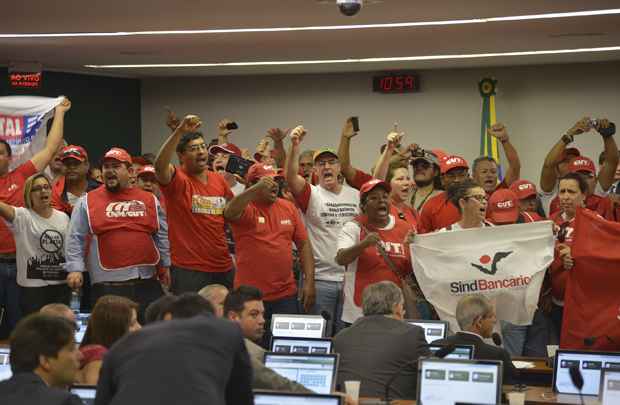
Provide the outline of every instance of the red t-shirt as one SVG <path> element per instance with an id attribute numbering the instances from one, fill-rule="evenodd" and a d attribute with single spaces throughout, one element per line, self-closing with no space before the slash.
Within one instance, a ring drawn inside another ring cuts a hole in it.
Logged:
<path id="1" fill-rule="evenodd" d="M 292 242 L 300 244 L 308 239 L 305 227 L 296 206 L 289 201 L 279 198 L 272 204 L 265 204 L 253 202 L 248 204 L 240 218 L 230 223 L 236 246 L 236 261 L 237 267 L 234 284 L 235 288 L 241 285 L 253 285 L 262 291 L 265 301 L 272 301 L 292 296 L 297 292 L 296 284 L 292 270 L 293 265 Z"/>
<path id="2" fill-rule="evenodd" d="M 573 241 L 574 225 L 574 218 L 567 223 L 565 237 L 564 242 L 556 241 L 556 246 L 554 256 L 554 260 L 550 267 L 550 271 L 552 290 L 552 296 L 556 299 L 562 301 L 564 300 L 564 296 L 568 275 L 568 271 L 564 269 L 563 262 L 559 254 L 558 244 L 562 243 L 572 248 Z M 552 215 L 550 219 L 553 220 L 556 225 L 560 226 L 566 222 L 559 211 Z"/>
<path id="3" fill-rule="evenodd" d="M 32 161 L 27 161 L 12 171 L 3 176 L 0 176 L 0 201 L 16 207 L 24 207 L 23 192 L 24 184 L 27 178 L 37 173 L 37 171 Z M 0 220 L 0 253 L 15 253 L 16 249 L 12 233 L 7 227 L 4 220 Z"/>
<path id="4" fill-rule="evenodd" d="M 419 218 L 417 211 L 413 207 L 407 206 L 403 204 L 403 206 L 397 206 L 395 203 L 391 202 L 390 207 L 390 214 L 397 218 L 406 222 L 410 225 L 413 230 L 417 232 L 418 228 L 418 224 Z"/>
<path id="5" fill-rule="evenodd" d="M 419 217 L 418 228 L 419 233 L 429 233 L 446 227 L 461 220 L 461 215 L 457 207 L 449 201 L 447 199 L 447 192 L 443 192 L 431 198 L 426 202 L 422 211 Z"/>
<path id="6" fill-rule="evenodd" d="M 620 222 L 620 205 L 615 205 L 609 197 L 604 197 L 600 202 L 597 208 L 597 212 L 604 218 L 609 221 Z"/>
<path id="7" fill-rule="evenodd" d="M 105 346 L 96 344 L 90 344 L 79 348 L 80 353 L 81 351 L 82 357 L 80 369 L 82 369 L 88 364 L 95 361 L 102 361 L 104 357 L 108 350 Z"/>
<path id="8" fill-rule="evenodd" d="M 362 171 L 356 169 L 355 175 L 350 184 L 350 186 L 358 190 L 360 189 L 363 184 L 369 181 L 374 179 L 374 177 L 369 174 Z"/>
<path id="9" fill-rule="evenodd" d="M 169 236 L 172 265 L 179 267 L 198 271 L 211 272 L 228 272 L 233 267 L 225 237 L 223 213 L 227 200 L 234 197 L 225 179 L 219 174 L 207 171 L 207 182 L 203 183 L 195 177 L 188 175 L 181 167 L 176 169 L 170 184 L 160 187 L 166 199 L 167 218 L 169 226 Z"/>
<path id="10" fill-rule="evenodd" d="M 594 211 L 598 211 L 598 207 L 602 200 L 604 200 L 603 197 L 594 194 L 587 197 L 586 196 L 585 205 L 586 208 Z M 551 202 L 549 210 L 549 215 L 552 216 L 560 211 L 559 198 L 557 195 Z"/>

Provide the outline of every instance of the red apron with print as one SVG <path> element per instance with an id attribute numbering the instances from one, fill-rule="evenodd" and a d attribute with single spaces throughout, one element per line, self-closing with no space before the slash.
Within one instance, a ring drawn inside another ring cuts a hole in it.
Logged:
<path id="1" fill-rule="evenodd" d="M 354 220 L 363 226 L 360 232 L 360 241 L 366 237 L 365 227 L 370 232 L 375 232 L 378 234 L 385 251 L 399 272 L 400 277 L 396 276 L 387 264 L 375 246 L 367 247 L 358 258 L 357 268 L 355 276 L 355 281 L 354 302 L 356 306 L 362 307 L 362 295 L 363 291 L 368 285 L 383 281 L 392 281 L 401 287 L 401 278 L 412 272 L 412 268 L 408 251 L 405 247 L 404 241 L 407 234 L 413 227 L 406 222 L 395 217 L 395 222 L 394 227 L 388 230 L 380 230 L 368 225 L 367 216 L 359 216 Z"/>
<path id="2" fill-rule="evenodd" d="M 146 265 L 156 265 L 160 260 L 160 255 L 152 236 L 158 231 L 159 227 L 155 196 L 138 188 L 129 188 L 117 193 L 108 192 L 104 186 L 90 192 L 86 196 L 89 223 L 92 233 L 98 236 L 98 253 L 101 268 L 105 270 L 120 270 L 132 267 Z"/>

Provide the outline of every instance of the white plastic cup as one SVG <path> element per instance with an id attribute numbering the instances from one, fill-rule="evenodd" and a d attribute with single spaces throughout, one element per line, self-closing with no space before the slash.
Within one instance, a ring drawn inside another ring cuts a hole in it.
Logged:
<path id="1" fill-rule="evenodd" d="M 360 381 L 346 381 L 344 382 L 345 386 L 345 391 L 347 395 L 351 397 L 351 399 L 355 401 L 359 401 Z"/>
<path id="2" fill-rule="evenodd" d="M 525 400 L 526 394 L 525 392 L 508 392 L 507 395 L 509 403 L 509 405 L 523 405 L 525 404 Z"/>
<path id="3" fill-rule="evenodd" d="M 548 357 L 550 358 L 554 357 L 559 347 L 558 345 L 546 345 Z"/>

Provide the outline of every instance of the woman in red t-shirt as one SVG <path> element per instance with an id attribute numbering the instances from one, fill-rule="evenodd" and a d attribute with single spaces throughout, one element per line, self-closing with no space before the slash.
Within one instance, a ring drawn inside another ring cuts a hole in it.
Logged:
<path id="1" fill-rule="evenodd" d="M 396 217 L 409 223 L 415 231 L 417 230 L 418 214 L 416 210 L 410 204 L 411 193 L 413 184 L 407 165 L 399 161 L 394 164 L 390 165 L 386 178 L 386 182 L 388 183 L 391 189 L 389 196 L 390 198 L 390 213 Z"/>
<path id="2" fill-rule="evenodd" d="M 137 320 L 137 314 L 138 304 L 124 297 L 111 295 L 107 295 L 99 298 L 92 311 L 84 337 L 79 349 L 83 357 L 77 380 L 79 384 L 97 385 L 103 357 L 112 345 L 126 334 L 138 330 L 142 327 Z"/>

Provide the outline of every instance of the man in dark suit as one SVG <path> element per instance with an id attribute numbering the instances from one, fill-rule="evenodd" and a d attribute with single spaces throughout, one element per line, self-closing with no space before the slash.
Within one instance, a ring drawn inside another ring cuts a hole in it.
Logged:
<path id="1" fill-rule="evenodd" d="M 10 356 L 11 368 L 13 375 L 10 379 L 0 382 L 0 403 L 14 405 L 82 405 L 81 399 L 66 390 L 72 384 L 80 365 L 81 355 L 74 342 L 75 326 L 69 321 L 59 317 L 40 314 L 33 314 L 19 322 L 10 339 Z"/>
<path id="2" fill-rule="evenodd" d="M 333 339 L 334 351 L 340 354 L 339 371 L 337 381 L 343 387 L 345 381 L 352 380 L 361 381 L 360 397 L 384 397 L 387 382 L 394 376 L 398 375 L 390 386 L 390 398 L 416 398 L 417 361 L 420 356 L 430 356 L 423 329 L 403 322 L 404 316 L 404 302 L 401 289 L 390 280 L 368 285 L 363 291 L 362 302 L 364 317 L 360 318 L 348 328 L 341 331 Z"/>
<path id="3" fill-rule="evenodd" d="M 478 294 L 464 296 L 457 305 L 456 312 L 456 318 L 461 331 L 444 339 L 433 342 L 437 344 L 474 345 L 474 359 L 487 360 L 501 360 L 503 363 L 503 384 L 514 384 L 517 372 L 512 362 L 510 354 L 503 348 L 487 344 L 482 339 L 491 337 L 495 323 L 497 322 L 495 310 L 490 302 L 485 296 Z"/>
<path id="4" fill-rule="evenodd" d="M 208 315 L 200 315 L 186 319 L 175 319 L 165 322 L 157 322 L 125 337 L 115 344 L 105 357 L 100 376 L 95 405 L 156 404 L 194 405 L 249 405 L 254 403 L 251 389 L 252 375 L 251 365 L 240 328 L 231 322 Z"/>

